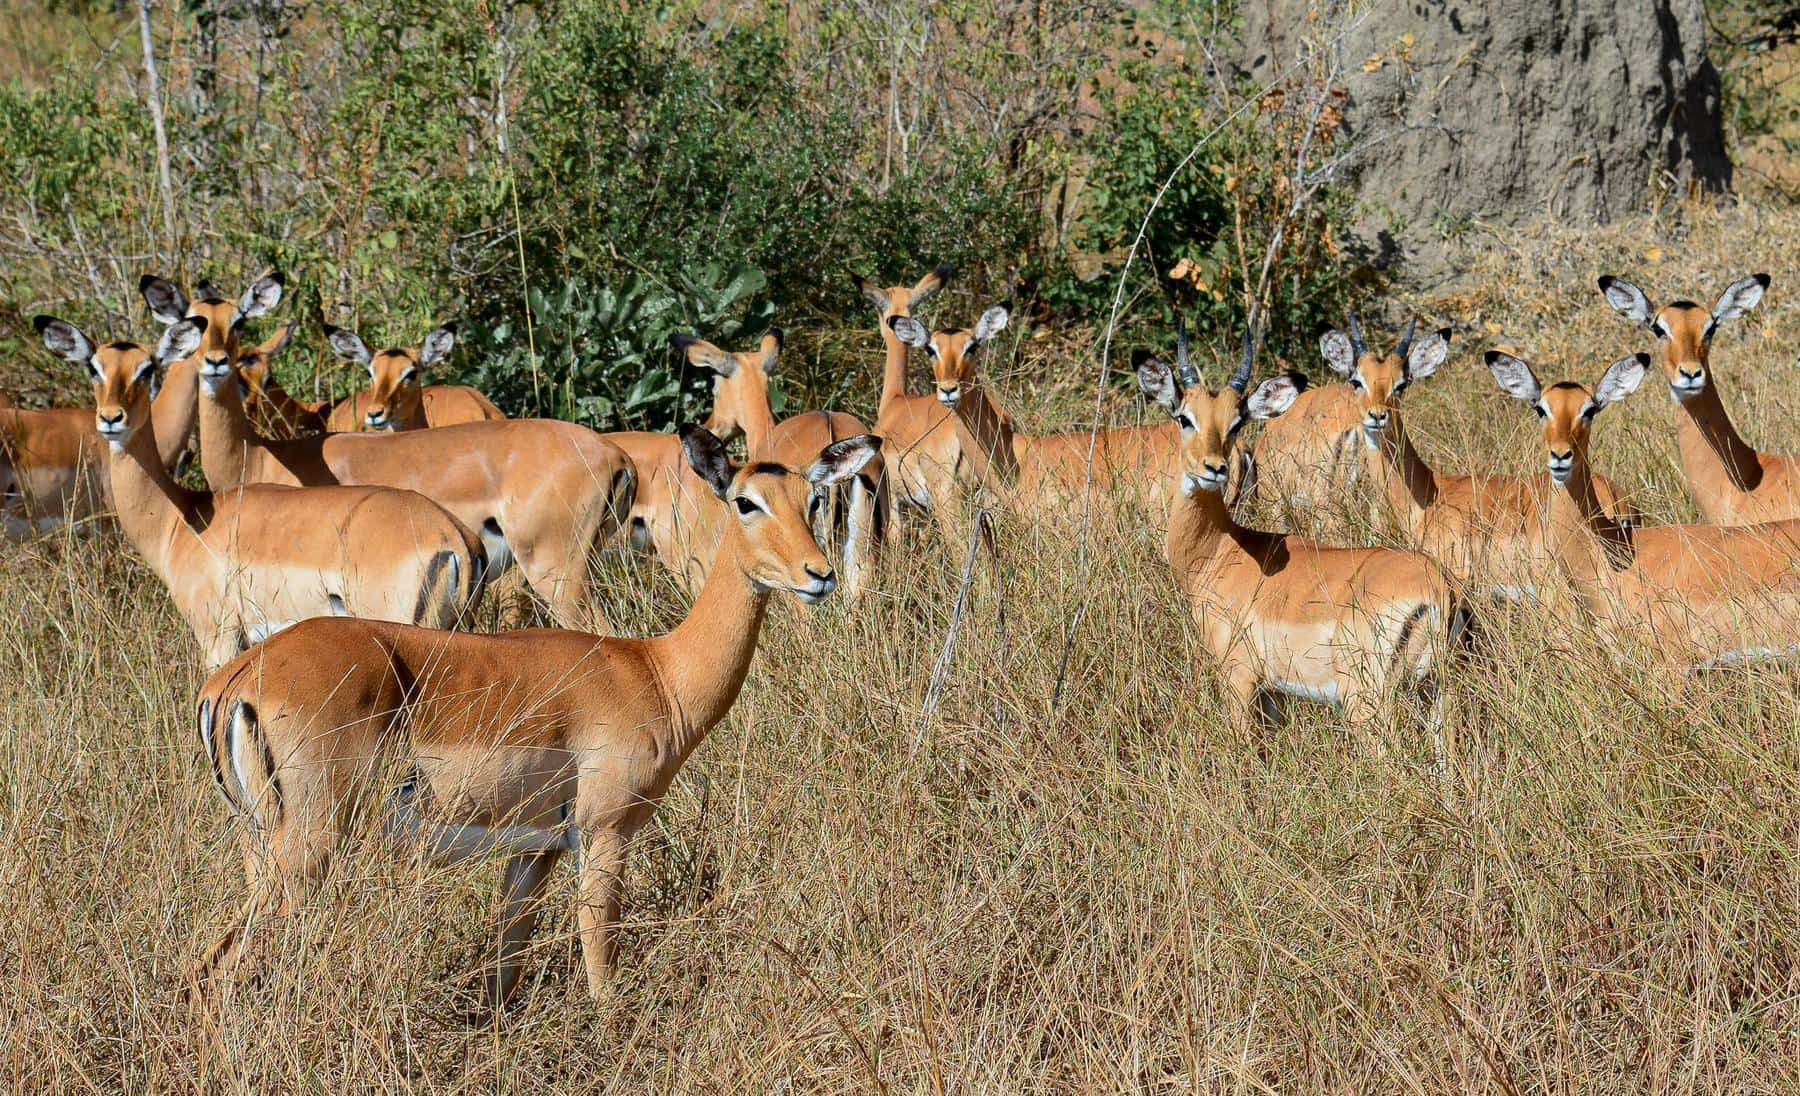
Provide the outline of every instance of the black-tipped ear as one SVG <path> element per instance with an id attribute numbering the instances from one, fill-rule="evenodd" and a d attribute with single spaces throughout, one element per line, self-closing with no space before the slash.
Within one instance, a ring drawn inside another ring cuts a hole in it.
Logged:
<path id="1" fill-rule="evenodd" d="M 929 333 L 922 323 L 910 316 L 897 316 L 888 318 L 888 325 L 903 344 L 923 349 L 931 345 Z"/>
<path id="2" fill-rule="evenodd" d="M 762 354 L 761 367 L 765 375 L 774 373 L 779 363 L 780 354 L 785 344 L 784 332 L 778 327 L 771 327 L 764 337 L 761 348 Z"/>
<path id="3" fill-rule="evenodd" d="M 165 324 L 172 324 L 185 317 L 190 307 L 186 295 L 172 283 L 158 276 L 146 274 L 140 278 L 139 290 L 155 318 Z"/>
<path id="4" fill-rule="evenodd" d="M 457 327 L 455 323 L 446 323 L 434 329 L 426 335 L 420 350 L 420 365 L 425 368 L 431 368 L 446 360 L 454 348 L 457 334 Z"/>
<path id="5" fill-rule="evenodd" d="M 877 435 L 863 434 L 829 444 L 821 452 L 820 456 L 804 473 L 806 479 L 815 486 L 829 486 L 843 481 L 861 472 L 880 450 L 883 439 Z"/>
<path id="6" fill-rule="evenodd" d="M 47 349 L 70 363 L 87 366 L 95 352 L 94 344 L 80 329 L 71 324 L 49 315 L 37 315 L 33 321 L 34 327 L 42 338 Z"/>
<path id="7" fill-rule="evenodd" d="M 724 445 L 716 436 L 702 426 L 689 423 L 680 425 L 677 431 L 687 459 L 697 476 L 721 499 L 725 498 L 732 481 L 734 470 Z"/>
<path id="8" fill-rule="evenodd" d="M 328 324 L 324 324 L 323 328 L 329 347 L 341 358 L 365 366 L 370 364 L 374 355 L 363 339 L 355 332 Z"/>
<path id="9" fill-rule="evenodd" d="M 884 289 L 865 276 L 852 273 L 853 282 L 860 293 L 881 312 L 885 313 L 890 305 L 890 298 Z"/>

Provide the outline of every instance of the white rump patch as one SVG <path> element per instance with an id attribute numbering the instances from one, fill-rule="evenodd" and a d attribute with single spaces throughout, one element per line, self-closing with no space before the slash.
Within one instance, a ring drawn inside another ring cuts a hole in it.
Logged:
<path id="1" fill-rule="evenodd" d="M 1335 681 L 1322 686 L 1315 686 L 1293 681 L 1278 679 L 1269 679 L 1266 688 L 1291 696 L 1336 706 L 1341 703 L 1341 694 L 1339 686 Z"/>

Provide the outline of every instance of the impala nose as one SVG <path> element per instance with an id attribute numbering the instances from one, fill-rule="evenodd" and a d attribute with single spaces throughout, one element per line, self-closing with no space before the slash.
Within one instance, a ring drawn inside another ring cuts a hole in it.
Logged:
<path id="1" fill-rule="evenodd" d="M 939 384 L 937 388 L 937 397 L 944 406 L 953 408 L 957 406 L 960 400 L 960 384 Z"/>
<path id="2" fill-rule="evenodd" d="M 1559 484 L 1567 481 L 1572 472 L 1573 459 L 1574 455 L 1572 450 L 1565 450 L 1561 451 L 1551 450 L 1547 461 L 1550 475 Z"/>
<path id="3" fill-rule="evenodd" d="M 1672 386 L 1679 394 L 1691 394 L 1696 393 L 1702 389 L 1705 383 L 1704 368 L 1689 369 L 1684 367 L 1678 367 L 1676 380 Z"/>
<path id="4" fill-rule="evenodd" d="M 365 417 L 366 424 L 372 429 L 383 429 L 389 424 L 389 417 L 385 407 L 368 411 Z"/>
<path id="5" fill-rule="evenodd" d="M 1385 430 L 1390 420 L 1390 413 L 1384 409 L 1380 411 L 1366 411 L 1364 418 L 1364 425 L 1366 429 L 1377 432 Z"/>
<path id="6" fill-rule="evenodd" d="M 112 410 L 102 408 L 97 410 L 97 428 L 99 433 L 107 437 L 116 437 L 123 433 L 125 425 L 125 413 L 122 409 Z"/>
<path id="7" fill-rule="evenodd" d="M 811 565 L 805 565 L 802 570 L 811 581 L 808 585 L 796 588 L 795 593 L 804 603 L 811 604 L 823 598 L 833 592 L 837 586 L 834 570 L 828 566 L 823 572 L 815 571 Z"/>

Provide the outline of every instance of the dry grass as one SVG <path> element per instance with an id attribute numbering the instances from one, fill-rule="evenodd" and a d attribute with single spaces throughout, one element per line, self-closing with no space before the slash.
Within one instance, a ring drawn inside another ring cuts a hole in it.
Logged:
<path id="1" fill-rule="evenodd" d="M 1557 620 L 1495 620 L 1490 652 L 1451 679 L 1452 777 L 1427 777 L 1428 745 L 1414 728 L 1355 731 L 1325 710 L 1300 705 L 1265 736 L 1224 724 L 1160 556 L 1159 520 L 1130 512 L 1095 524 L 1091 571 L 1078 573 L 1072 514 L 1002 522 L 1002 581 L 978 580 L 941 707 L 925 718 L 920 707 L 949 622 L 962 550 L 914 545 L 864 605 L 774 614 L 740 705 L 695 756 L 632 856 L 618 997 L 597 1007 L 583 993 L 564 875 L 530 961 L 525 999 L 498 1021 L 468 1020 L 457 978 L 491 943 L 495 866 L 435 869 L 359 851 L 275 941 L 267 984 L 233 997 L 215 1046 L 179 1007 L 180 973 L 237 907 L 241 884 L 232 832 L 193 742 L 196 654 L 153 577 L 111 536 L 14 552 L 0 582 L 0 877 L 12 923 L 0 944 L 0 1070 L 19 1088 L 294 1090 L 764 1089 L 938 1091 L 950 1089 L 1791 1090 L 1800 1080 L 1800 712 L 1791 673 L 1724 673 L 1690 685 L 1612 660 Z M 1474 329 L 1441 375 L 1410 395 L 1413 429 L 1441 467 L 1533 470 L 1531 416 L 1494 390 L 1474 351 L 1501 339 L 1585 378 L 1646 340 L 1600 304 L 1592 276 L 1629 272 L 1655 295 L 1712 293 L 1739 273 L 1768 268 L 1776 282 L 1764 307 L 1719 339 L 1719 371 L 1745 433 L 1771 448 L 1794 448 L 1800 397 L 1785 333 L 1800 328 L 1795 216 L 1751 209 L 1595 232 L 1528 231 L 1484 238 L 1461 300 L 1425 302 Z M 1668 405 L 1652 385 L 1598 425 L 1597 461 L 1663 518 L 1692 512 L 1679 487 Z M 613 565 L 607 580 L 634 628 L 665 623 L 679 608 L 647 569 Z M 1035 422 L 1067 421 L 1088 406 L 1076 385 L 1017 399 Z M 1087 604 L 1061 706 L 1050 704 L 1065 620 Z"/>

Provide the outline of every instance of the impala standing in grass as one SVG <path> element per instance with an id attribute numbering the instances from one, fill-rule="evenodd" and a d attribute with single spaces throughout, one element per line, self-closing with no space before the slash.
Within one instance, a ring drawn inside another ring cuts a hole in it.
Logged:
<path id="1" fill-rule="evenodd" d="M 559 629 L 475 635 L 345 620 L 315 620 L 275 637 L 212 675 L 200 691 L 197 722 L 214 780 L 246 827 L 246 865 L 250 895 L 242 916 L 208 952 L 197 973 L 200 982 L 241 970 L 248 934 L 265 916 L 284 914 L 317 884 L 361 807 L 386 792 L 391 827 L 446 857 L 484 852 L 507 854 L 498 963 L 488 985 L 491 1001 L 502 1002 L 513 988 L 549 874 L 565 851 L 575 854 L 578 929 L 590 993 L 602 995 L 615 968 L 621 887 L 628 843 L 648 820 L 684 762 L 731 709 L 747 674 L 770 593 L 785 591 L 810 604 L 833 591 L 837 579 L 814 540 L 807 514 L 819 494 L 859 472 L 878 451 L 879 439 L 863 436 L 832 443 L 804 470 L 764 462 L 733 468 L 721 443 L 703 428 L 688 426 L 680 434 L 688 459 L 725 517 L 717 561 L 684 622 L 670 634 L 650 639 L 608 639 Z M 409 773 L 397 788 L 383 789 L 380 774 L 394 764 Z"/>
<path id="2" fill-rule="evenodd" d="M 1360 430 L 1371 483 L 1406 528 L 1414 545 L 1445 565 L 1466 590 L 1487 592 L 1512 600 L 1536 595 L 1536 580 L 1550 556 L 1547 488 L 1539 479 L 1522 477 L 1442 474 L 1431 469 L 1411 443 L 1401 416 L 1400 396 L 1415 382 L 1432 377 L 1448 355 L 1450 329 L 1444 328 L 1414 342 L 1415 320 L 1391 355 L 1374 354 L 1363 341 L 1360 326 L 1352 314 L 1348 334 L 1332 329 L 1321 338 L 1321 351 L 1328 365 L 1347 380 L 1361 413 Z M 1635 521 L 1635 515 L 1610 482 L 1596 476 L 1593 488 L 1605 511 L 1617 521 Z"/>
<path id="3" fill-rule="evenodd" d="M 369 369 L 369 387 L 338 402 L 329 412 L 326 428 L 331 432 L 412 430 L 474 422 L 501 420 L 507 417 L 476 388 L 457 385 L 424 385 L 423 374 L 443 363 L 455 345 L 455 324 L 445 324 L 428 332 L 419 348 L 392 348 L 374 352 L 355 332 L 329 325 L 324 328 L 328 343 L 338 357 Z"/>
<path id="4" fill-rule="evenodd" d="M 1252 703 L 1282 693 L 1343 707 L 1357 723 L 1374 720 L 1399 688 L 1413 687 L 1425 695 L 1440 771 L 1444 762 L 1441 707 L 1442 665 L 1465 631 L 1468 618 L 1439 565 L 1421 552 L 1380 548 L 1329 548 L 1297 537 L 1245 528 L 1235 521 L 1225 501 L 1231 449 L 1243 425 L 1283 414 L 1301 392 L 1297 377 L 1271 377 L 1246 396 L 1253 369 L 1254 344 L 1247 336 L 1242 361 L 1226 385 L 1211 393 L 1190 361 L 1178 360 L 1176 372 L 1153 358 L 1140 362 L 1137 377 L 1146 395 L 1173 417 L 1181 435 L 1179 490 L 1168 521 L 1167 556 L 1198 625 L 1208 654 L 1220 670 L 1235 719 L 1247 719 Z"/>
<path id="5" fill-rule="evenodd" d="M 1034 436 L 1018 431 L 1009 415 L 993 401 L 977 372 L 982 351 L 1009 322 L 1009 311 L 1001 305 L 986 310 L 973 328 L 930 331 L 913 317 L 897 316 L 889 322 L 903 343 L 925 350 L 932 361 L 936 399 L 957 414 L 969 436 L 978 443 L 1009 497 L 1037 507 L 1081 498 L 1090 484 L 1102 496 L 1128 490 L 1143 491 L 1146 504 L 1158 509 L 1166 507 L 1178 467 L 1178 431 L 1171 422 Z"/>
<path id="6" fill-rule="evenodd" d="M 1657 309 L 1637 285 L 1609 275 L 1598 280 L 1606 302 L 1627 319 L 1648 326 L 1657 339 L 1663 370 L 1678 410 L 1678 441 L 1682 468 L 1690 492 L 1706 520 L 1718 524 L 1746 524 L 1800 517 L 1800 457 L 1759 452 L 1739 435 L 1725 409 L 1710 362 L 1711 343 L 1719 327 L 1742 316 L 1760 302 L 1770 281 L 1768 274 L 1757 274 L 1730 284 L 1710 311 L 1693 301 L 1680 300 Z"/>
<path id="7" fill-rule="evenodd" d="M 385 486 L 416 491 L 439 504 L 481 537 L 491 580 L 516 562 L 533 590 L 545 600 L 560 624 L 581 624 L 588 609 L 590 555 L 624 526 L 637 480 L 630 459 L 620 449 L 578 424 L 552 420 L 501 420 L 394 433 L 331 434 L 282 440 L 263 439 L 254 433 L 237 383 L 226 383 L 222 372 L 216 385 L 202 385 L 200 424 L 202 463 L 208 483 L 216 492 L 244 484 Z"/>
<path id="8" fill-rule="evenodd" d="M 894 320 L 907 316 L 942 290 L 952 271 L 943 263 L 911 286 L 881 287 L 859 274 L 853 277 L 858 290 L 879 311 L 879 328 L 885 351 L 883 379 L 875 432 L 884 439 L 885 487 L 896 520 L 908 512 L 931 514 L 947 539 L 960 543 L 966 531 L 961 491 L 981 484 L 988 477 L 988 454 L 981 450 L 954 413 L 931 395 L 909 395 L 906 384 L 908 347 L 893 330 Z"/>
<path id="9" fill-rule="evenodd" d="M 34 321 L 49 350 L 87 372 L 94 385 L 96 430 L 110 448 L 109 473 L 120 526 L 165 587 L 198 639 L 207 667 L 218 666 L 251 643 L 307 617 L 342 614 L 449 627 L 474 607 L 481 591 L 482 549 L 472 533 L 442 509 L 415 493 L 369 487 L 295 488 L 260 486 L 209 494 L 180 488 L 164 467 L 157 451 L 151 402 L 161 371 L 199 349 L 208 321 L 202 316 L 184 318 L 169 325 L 153 351 L 131 341 L 97 345 L 71 324 L 43 315 Z"/>
<path id="10" fill-rule="evenodd" d="M 1614 362 L 1593 387 L 1567 380 L 1542 387 L 1530 366 L 1516 357 L 1490 350 L 1486 362 L 1500 388 L 1533 408 L 1541 421 L 1551 487 L 1548 539 L 1555 548 L 1554 565 L 1573 585 L 1575 593 L 1604 636 L 1624 646 L 1646 645 L 1665 662 L 1682 667 L 1730 664 L 1791 655 L 1800 643 L 1800 518 L 1748 526 L 1706 525 L 1629 526 L 1614 520 L 1600 503 L 1588 459 L 1591 424 L 1599 412 L 1626 397 L 1640 385 L 1651 359 L 1642 353 Z"/>

